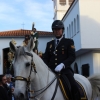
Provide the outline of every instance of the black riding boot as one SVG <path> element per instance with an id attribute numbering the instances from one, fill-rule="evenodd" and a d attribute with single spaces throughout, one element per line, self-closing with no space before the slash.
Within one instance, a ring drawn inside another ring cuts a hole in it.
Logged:
<path id="1" fill-rule="evenodd" d="M 81 100 L 81 97 L 79 92 L 76 92 L 74 95 L 74 100 Z"/>

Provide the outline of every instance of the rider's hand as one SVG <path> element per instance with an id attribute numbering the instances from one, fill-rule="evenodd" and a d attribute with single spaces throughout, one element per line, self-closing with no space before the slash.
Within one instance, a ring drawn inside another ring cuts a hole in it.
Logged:
<path id="1" fill-rule="evenodd" d="M 34 41 L 36 41 L 36 37 L 34 37 Z"/>
<path id="2" fill-rule="evenodd" d="M 62 63 L 58 65 L 57 65 L 55 69 L 56 72 L 60 72 L 63 68 L 65 68 L 64 64 Z"/>
<path id="3" fill-rule="evenodd" d="M 14 87 L 12 87 L 11 90 L 12 94 L 14 91 Z"/>

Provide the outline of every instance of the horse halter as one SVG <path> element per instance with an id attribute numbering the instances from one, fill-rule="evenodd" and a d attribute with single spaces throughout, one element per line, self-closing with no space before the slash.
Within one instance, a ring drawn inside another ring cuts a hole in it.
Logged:
<path id="1" fill-rule="evenodd" d="M 33 61 L 33 57 L 32 53 L 25 52 L 25 54 L 32 57 L 31 64 L 30 74 L 29 74 L 28 78 L 23 77 L 21 76 L 17 76 L 14 78 L 16 82 L 16 80 L 26 81 L 27 83 L 27 88 L 26 86 L 27 90 L 27 91 L 31 91 L 32 92 L 29 88 L 30 83 L 31 81 L 31 77 L 30 79 L 32 70 L 33 67 L 35 73 L 37 73 L 36 69 L 35 64 Z"/>
<path id="2" fill-rule="evenodd" d="M 32 57 L 31 63 L 31 67 L 29 77 L 27 78 L 20 76 L 16 76 L 15 78 L 15 82 L 17 80 L 26 81 L 27 83 L 27 88 L 26 86 L 27 90 L 26 92 L 31 92 L 32 93 L 36 92 L 40 92 L 40 93 L 32 97 L 28 97 L 30 98 L 34 98 L 41 94 L 51 86 L 53 82 L 57 79 L 56 86 L 52 97 L 51 100 L 54 100 L 58 86 L 59 83 L 58 80 L 57 76 L 55 77 L 54 78 L 48 85 L 41 89 L 36 91 L 30 90 L 29 87 L 31 80 L 30 75 L 31 77 L 32 68 L 34 68 L 34 72 L 37 73 L 35 65 L 33 61 L 33 57 L 32 53 L 25 52 L 25 54 Z"/>

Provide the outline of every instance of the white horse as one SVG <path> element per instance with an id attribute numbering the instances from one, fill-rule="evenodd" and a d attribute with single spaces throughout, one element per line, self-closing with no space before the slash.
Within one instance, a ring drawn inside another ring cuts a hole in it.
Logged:
<path id="1" fill-rule="evenodd" d="M 39 56 L 33 52 L 32 51 L 32 50 L 34 46 L 34 41 L 31 37 L 31 39 L 27 46 L 25 47 L 20 47 L 18 48 L 10 42 L 10 46 L 11 50 L 15 53 L 15 58 L 14 56 L 13 64 L 15 80 L 15 87 L 14 94 L 17 100 L 27 100 L 27 92 L 26 94 L 27 88 L 30 88 L 30 90 L 34 90 L 34 93 L 31 92 L 30 95 L 30 97 L 34 97 L 35 98 L 30 98 L 30 100 L 51 100 L 52 97 L 54 93 L 57 80 L 55 79 L 55 75 L 47 66 Z M 74 75 L 74 76 L 77 81 L 81 83 L 85 90 L 88 100 L 97 100 L 93 98 L 96 98 L 98 94 L 99 96 L 99 92 L 98 88 L 100 83 L 100 75 L 94 75 L 88 78 L 85 78 L 84 76 L 77 74 Z M 65 100 L 59 86 L 58 87 L 57 92 L 54 98 L 54 100 Z M 35 67 L 34 65 L 35 62 Z M 35 68 L 36 66 L 36 70 Z M 36 72 L 37 70 L 37 74 Z M 30 85 L 29 83 L 30 81 Z"/>

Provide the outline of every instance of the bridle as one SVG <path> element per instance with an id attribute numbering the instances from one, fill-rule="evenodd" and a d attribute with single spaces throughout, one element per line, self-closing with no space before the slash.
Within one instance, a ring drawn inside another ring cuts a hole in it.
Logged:
<path id="1" fill-rule="evenodd" d="M 54 77 L 54 78 L 48 85 L 41 89 L 36 91 L 30 90 L 30 86 L 29 88 L 31 82 L 31 78 L 32 68 L 33 68 L 35 73 L 37 73 L 36 69 L 35 64 L 33 61 L 33 57 L 32 53 L 25 52 L 25 55 L 31 56 L 32 58 L 31 63 L 31 67 L 29 76 L 27 78 L 20 76 L 16 76 L 15 78 L 15 82 L 16 80 L 25 81 L 27 84 L 26 88 L 27 92 L 26 90 L 27 93 L 31 92 L 32 93 L 39 92 L 39 94 L 34 95 L 36 96 L 30 97 L 28 98 L 35 98 L 39 95 L 43 93 L 44 91 L 48 89 L 49 85 L 50 87 L 52 83 L 57 79 L 55 90 L 51 99 L 52 100 L 54 100 L 59 83 L 58 78 L 59 77 Z M 27 96 L 28 96 L 28 95 L 27 94 Z"/>
<path id="2" fill-rule="evenodd" d="M 17 76 L 16 75 L 15 80 L 20 80 L 28 82 L 26 83 L 30 82 L 30 78 L 32 70 L 32 68 L 34 68 L 34 72 L 37 73 L 35 65 L 33 61 L 33 55 L 31 53 L 25 52 L 25 54 L 32 57 L 31 64 L 30 74 L 29 74 L 28 78 L 26 78 L 21 76 Z"/>

